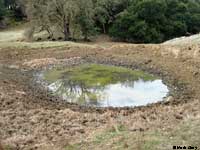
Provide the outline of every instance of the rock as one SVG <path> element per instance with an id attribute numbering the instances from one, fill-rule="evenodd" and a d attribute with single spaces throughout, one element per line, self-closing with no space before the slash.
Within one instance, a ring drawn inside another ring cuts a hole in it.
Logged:
<path id="1" fill-rule="evenodd" d="M 77 132 L 82 133 L 82 134 L 86 132 L 85 131 L 84 129 L 78 129 Z"/>
<path id="2" fill-rule="evenodd" d="M 62 37 L 58 37 L 58 40 L 63 40 L 63 38 Z"/>
<path id="3" fill-rule="evenodd" d="M 124 145 L 124 149 L 125 147 L 126 149 L 130 147 L 129 146 L 126 142 Z"/>
<path id="4" fill-rule="evenodd" d="M 174 115 L 176 119 L 181 120 L 183 119 L 183 116 L 179 114 L 176 114 Z"/>
<path id="5" fill-rule="evenodd" d="M 135 132 L 138 131 L 142 132 L 146 131 L 142 128 L 130 128 L 129 131 Z"/>
<path id="6" fill-rule="evenodd" d="M 19 66 L 15 65 L 10 65 L 9 68 L 12 69 L 19 69 Z"/>
<path id="7" fill-rule="evenodd" d="M 6 84 L 9 82 L 5 80 L 2 82 Z"/>
<path id="8" fill-rule="evenodd" d="M 152 62 L 152 60 L 151 59 L 147 60 L 144 64 L 146 64 L 146 65 Z"/>
<path id="9" fill-rule="evenodd" d="M 41 41 L 43 39 L 41 38 L 40 37 L 35 40 L 37 41 Z"/>
<path id="10" fill-rule="evenodd" d="M 86 119 L 82 121 L 82 125 L 83 123 L 84 125 L 89 121 L 87 120 Z"/>
<path id="11" fill-rule="evenodd" d="M 175 99 L 171 96 L 167 97 L 164 99 L 164 101 L 169 102 L 174 100 Z"/>
<path id="12" fill-rule="evenodd" d="M 197 76 L 199 73 L 200 72 L 193 72 L 193 76 Z"/>

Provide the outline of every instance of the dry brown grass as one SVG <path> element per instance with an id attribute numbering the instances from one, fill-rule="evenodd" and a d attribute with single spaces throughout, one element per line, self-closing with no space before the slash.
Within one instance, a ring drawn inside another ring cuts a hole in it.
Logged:
<path id="1" fill-rule="evenodd" d="M 113 129 L 115 128 L 109 128 L 105 130 L 105 131 L 94 136 L 94 138 L 90 141 L 84 141 L 80 143 L 76 143 L 71 145 L 66 146 L 66 150 L 101 150 L 105 149 L 114 150 L 166 150 L 173 149 L 173 146 L 195 146 L 200 147 L 199 137 L 200 133 L 200 122 L 199 118 L 194 118 L 196 119 L 190 119 L 186 121 L 184 121 L 175 128 L 170 130 L 162 131 L 163 130 L 158 130 L 142 132 L 140 131 L 132 132 L 126 129 L 123 125 L 119 125 L 118 128 L 119 128 L 119 132 L 115 132 L 117 131 Z"/>

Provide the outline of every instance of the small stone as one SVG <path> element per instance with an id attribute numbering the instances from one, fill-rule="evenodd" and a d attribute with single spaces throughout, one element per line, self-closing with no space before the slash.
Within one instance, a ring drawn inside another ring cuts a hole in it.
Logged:
<path id="1" fill-rule="evenodd" d="M 2 82 L 6 84 L 9 82 L 5 80 Z"/>
<path id="2" fill-rule="evenodd" d="M 145 62 L 146 65 L 152 62 L 152 60 L 150 59 Z"/>
<path id="3" fill-rule="evenodd" d="M 20 95 L 25 95 L 27 94 L 23 91 L 17 91 L 16 89 L 16 93 Z"/>
<path id="4" fill-rule="evenodd" d="M 183 116 L 179 115 L 175 115 L 175 118 L 179 120 L 182 120 L 183 118 Z"/>
<path id="5" fill-rule="evenodd" d="M 168 102 L 173 101 L 174 98 L 171 96 L 167 97 L 166 97 L 164 101 Z"/>
<path id="6" fill-rule="evenodd" d="M 126 142 L 124 145 L 124 148 L 128 148 L 129 146 Z"/>
<path id="7" fill-rule="evenodd" d="M 9 68 L 12 69 L 19 69 L 19 66 L 15 65 L 10 65 Z"/>
<path id="8" fill-rule="evenodd" d="M 84 129 L 80 129 L 79 132 L 81 133 L 85 133 L 85 130 Z"/>
<path id="9" fill-rule="evenodd" d="M 193 75 L 196 76 L 200 73 L 198 72 L 194 72 Z"/>
<path id="10" fill-rule="evenodd" d="M 142 128 L 130 128 L 129 131 L 134 132 L 138 131 L 142 132 L 146 131 Z"/>
<path id="11" fill-rule="evenodd" d="M 83 124 L 85 124 L 89 121 L 85 119 L 85 120 L 82 121 Z"/>

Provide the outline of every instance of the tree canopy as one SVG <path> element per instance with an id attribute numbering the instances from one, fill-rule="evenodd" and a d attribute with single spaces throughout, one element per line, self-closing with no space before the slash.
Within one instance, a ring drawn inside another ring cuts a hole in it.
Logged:
<path id="1" fill-rule="evenodd" d="M 133 3 L 123 12 L 122 12 L 114 22 L 113 25 L 110 29 L 110 35 L 117 39 L 121 39 L 121 40 L 134 42 L 141 43 L 158 43 L 175 37 L 182 36 L 186 35 L 187 33 L 194 34 L 200 32 L 200 1 L 184 0 L 138 0 L 137 2 Z"/>

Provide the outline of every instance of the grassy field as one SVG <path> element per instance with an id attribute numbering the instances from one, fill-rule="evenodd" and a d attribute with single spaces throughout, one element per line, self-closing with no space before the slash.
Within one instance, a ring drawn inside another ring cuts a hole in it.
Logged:
<path id="1" fill-rule="evenodd" d="M 22 25 L 19 27 L 13 28 L 9 30 L 4 30 L 0 31 L 0 48 L 13 48 L 24 49 L 28 48 L 30 49 L 47 48 L 64 47 L 70 45 L 75 45 L 75 43 L 74 42 L 58 41 L 48 41 L 32 42 L 28 42 L 24 40 L 24 33 L 25 31 L 24 26 L 26 25 Z M 82 46 L 85 44 L 78 43 L 80 44 L 76 44 L 76 46 Z M 37 34 L 36 36 L 38 36 Z"/>

